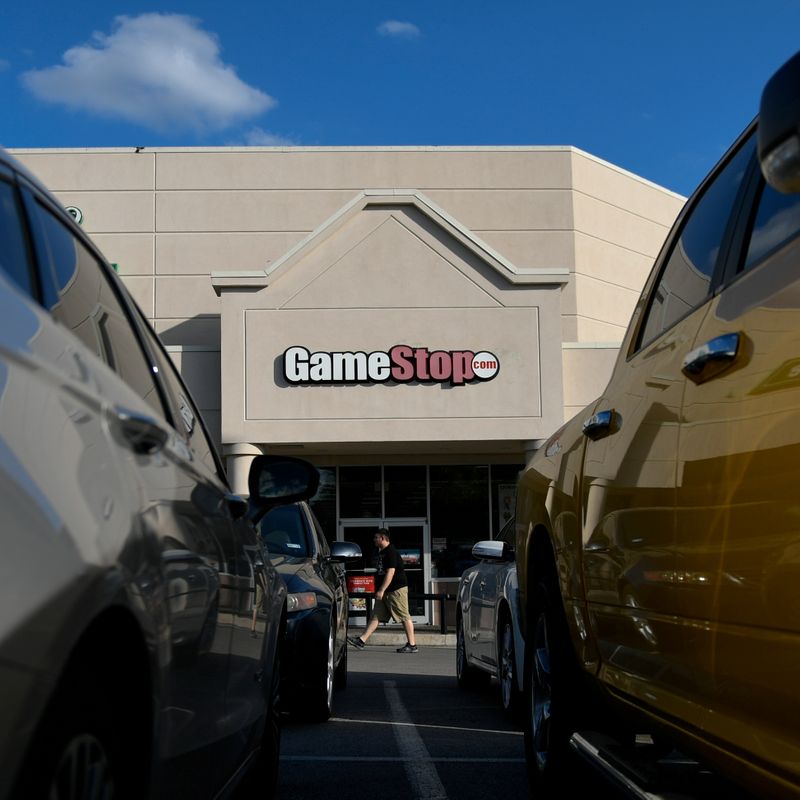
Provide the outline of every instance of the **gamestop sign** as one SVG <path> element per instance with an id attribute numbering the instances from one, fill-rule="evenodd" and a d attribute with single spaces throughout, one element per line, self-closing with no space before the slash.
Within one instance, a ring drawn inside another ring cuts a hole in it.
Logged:
<path id="1" fill-rule="evenodd" d="M 448 383 L 457 385 L 493 379 L 499 373 L 499 361 L 496 355 L 487 351 L 458 350 L 454 351 L 434 350 L 398 344 L 386 351 L 360 352 L 312 352 L 301 346 L 290 347 L 283 353 L 284 375 L 287 382 L 293 384 L 380 383 L 390 381 L 399 383 L 422 382 Z"/>

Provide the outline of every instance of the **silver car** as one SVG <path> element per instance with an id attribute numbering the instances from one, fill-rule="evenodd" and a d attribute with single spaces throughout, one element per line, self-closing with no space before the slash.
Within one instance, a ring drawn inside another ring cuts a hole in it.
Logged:
<path id="1" fill-rule="evenodd" d="M 273 505 L 302 499 L 315 490 L 318 473 L 306 463 L 257 458 L 250 476 L 251 502 L 231 494 L 217 455 L 192 398 L 148 324 L 93 244 L 39 183 L 0 150 L 0 544 L 0 798 L 97 798 L 215 797 L 227 794 L 246 774 L 260 785 L 260 797 L 274 787 L 280 737 L 277 699 L 280 649 L 286 612 L 286 589 L 265 556 L 253 523 Z"/>
<path id="2" fill-rule="evenodd" d="M 519 597 L 514 549 L 514 518 L 505 524 L 497 539 L 480 541 L 473 546 L 472 555 L 479 562 L 465 570 L 459 583 L 456 614 L 457 643 L 456 648 L 456 669 L 458 685 L 465 689 L 488 683 L 492 676 L 498 678 L 503 706 L 509 713 L 517 710 L 522 690 L 522 666 L 524 662 L 524 642 L 520 633 Z"/>

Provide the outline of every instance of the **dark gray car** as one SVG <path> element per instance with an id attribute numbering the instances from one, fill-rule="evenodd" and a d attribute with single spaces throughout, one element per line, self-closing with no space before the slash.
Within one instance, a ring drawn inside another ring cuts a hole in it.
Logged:
<path id="1" fill-rule="evenodd" d="M 352 542 L 337 541 L 329 544 L 319 522 L 306 502 L 301 502 L 272 510 L 260 523 L 260 530 L 271 562 L 285 582 L 288 590 L 286 634 L 282 668 L 282 701 L 285 709 L 299 712 L 317 721 L 326 721 L 332 714 L 334 689 L 343 689 L 347 682 L 347 641 L 349 602 L 345 569 L 346 562 L 362 559 L 360 547 Z"/>
<path id="2" fill-rule="evenodd" d="M 0 798 L 222 797 L 248 772 L 267 794 L 275 783 L 280 735 L 277 708 L 280 642 L 286 615 L 286 588 L 265 557 L 253 523 L 272 506 L 301 499 L 316 490 L 317 472 L 306 463 L 256 459 L 251 476 L 251 503 L 231 494 L 216 452 L 191 397 L 158 340 L 112 270 L 73 220 L 32 176 L 0 150 L 0 544 L 0 687 Z"/>

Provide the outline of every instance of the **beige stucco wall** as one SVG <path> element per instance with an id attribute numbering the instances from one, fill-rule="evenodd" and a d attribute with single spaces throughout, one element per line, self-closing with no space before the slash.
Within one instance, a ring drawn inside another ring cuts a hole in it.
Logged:
<path id="1" fill-rule="evenodd" d="M 282 445 L 300 446 L 310 455 L 369 445 L 378 453 L 390 454 L 402 451 L 459 453 L 525 451 L 527 441 L 543 438 L 561 420 L 562 402 L 559 282 L 567 276 L 515 276 L 419 196 L 367 196 L 263 279 L 261 287 L 229 285 L 228 273 L 216 273 L 215 282 L 223 297 L 223 442 L 265 442 L 272 450 Z M 283 379 L 281 355 L 292 345 L 312 351 L 387 352 L 396 344 L 446 351 L 488 351 L 500 357 L 500 373 L 490 381 L 466 384 L 384 383 L 296 386 Z"/>
<path id="2" fill-rule="evenodd" d="M 47 184 L 65 204 L 82 208 L 85 226 L 111 262 L 115 262 L 137 301 L 181 362 L 190 385 L 205 413 L 219 421 L 221 401 L 219 362 L 221 300 L 210 283 L 211 271 L 268 270 L 364 189 L 417 189 L 513 267 L 523 270 L 567 269 L 566 283 L 538 289 L 549 314 L 556 314 L 563 350 L 562 418 L 601 392 L 613 361 L 613 344 L 620 339 L 650 265 L 684 199 L 575 148 L 486 148 L 287 148 L 121 150 L 18 150 L 13 153 Z M 415 258 L 406 239 L 401 253 L 386 240 L 369 258 L 406 259 L 403 270 L 437 239 L 435 227 L 421 222 Z M 488 276 L 497 306 L 509 308 L 530 305 L 523 288 Z M 389 305 L 407 289 L 399 271 L 383 277 Z M 315 291 L 325 295 L 325 278 L 320 278 Z M 451 305 L 464 299 L 454 294 Z"/>
<path id="3" fill-rule="evenodd" d="M 572 178 L 575 257 L 574 266 L 575 279 L 568 288 L 565 309 L 565 342 L 621 341 L 645 279 L 675 218 L 685 202 L 684 198 L 581 151 L 572 151 Z"/>

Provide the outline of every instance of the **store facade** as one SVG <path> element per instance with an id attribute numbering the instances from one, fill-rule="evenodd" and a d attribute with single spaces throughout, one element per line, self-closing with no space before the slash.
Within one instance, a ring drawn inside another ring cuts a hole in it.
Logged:
<path id="1" fill-rule="evenodd" d="M 53 187 L 63 203 L 80 211 L 84 226 L 118 270 L 172 353 L 220 443 L 234 490 L 245 492 L 248 465 L 259 452 L 304 456 L 319 467 L 324 481 L 313 505 L 329 538 L 357 540 L 368 553 L 375 528 L 388 526 L 405 559 L 413 590 L 426 593 L 456 580 L 468 563 L 472 543 L 495 535 L 513 510 L 516 473 L 564 420 L 601 392 L 643 280 L 683 199 L 573 148 L 234 148 L 222 150 L 86 151 L 18 151 L 14 154 Z M 415 612 L 419 621 L 430 620 L 431 609 L 420 603 Z"/>
<path id="2" fill-rule="evenodd" d="M 371 552 L 373 531 L 386 526 L 406 562 L 412 593 L 451 588 L 469 561 L 472 543 L 497 533 L 503 512 L 512 514 L 515 476 L 537 444 L 559 425 L 563 418 L 560 289 L 569 276 L 565 269 L 520 274 L 419 192 L 393 193 L 363 192 L 264 275 L 213 273 L 211 281 L 221 297 L 222 435 L 233 481 L 240 485 L 261 442 L 269 442 L 269 451 L 302 454 L 325 470 L 327 506 L 317 498 L 313 505 L 325 528 Z M 416 615 L 421 621 L 427 610 L 419 602 Z"/>

